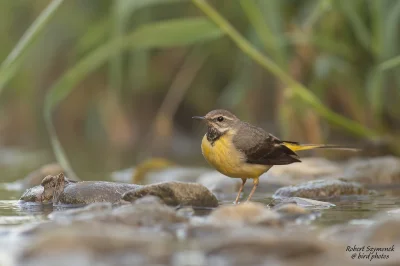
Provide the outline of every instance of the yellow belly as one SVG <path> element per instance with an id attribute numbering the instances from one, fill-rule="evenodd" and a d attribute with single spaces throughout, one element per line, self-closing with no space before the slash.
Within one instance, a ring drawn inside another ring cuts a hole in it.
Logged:
<path id="1" fill-rule="evenodd" d="M 254 164 L 250 164 L 246 163 L 243 155 L 234 148 L 231 140 L 233 135 L 228 133 L 221 137 L 216 141 L 212 147 L 211 143 L 207 139 L 206 134 L 203 138 L 201 147 L 203 155 L 210 165 L 223 174 L 235 178 L 258 178 L 262 174 L 268 170 L 272 166 Z"/>

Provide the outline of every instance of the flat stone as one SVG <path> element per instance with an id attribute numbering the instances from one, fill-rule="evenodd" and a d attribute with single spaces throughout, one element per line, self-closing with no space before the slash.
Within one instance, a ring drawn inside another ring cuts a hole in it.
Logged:
<path id="1" fill-rule="evenodd" d="M 60 204 L 88 204 L 98 202 L 108 202 L 115 203 L 121 200 L 122 196 L 125 192 L 129 191 L 138 187 L 138 185 L 120 183 L 100 181 L 85 181 L 81 182 L 75 183 L 69 185 L 65 187 L 63 193 L 60 194 L 59 201 Z"/>
<path id="2" fill-rule="evenodd" d="M 361 185 L 353 182 L 346 182 L 338 180 L 315 180 L 293 186 L 283 187 L 279 189 L 275 192 L 274 197 L 297 197 L 317 199 L 326 198 L 330 198 L 348 195 L 366 195 L 370 193 Z"/>

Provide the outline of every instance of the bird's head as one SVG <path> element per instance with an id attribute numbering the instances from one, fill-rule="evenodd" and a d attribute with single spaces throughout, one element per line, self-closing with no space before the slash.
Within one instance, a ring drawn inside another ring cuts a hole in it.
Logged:
<path id="1" fill-rule="evenodd" d="M 215 110 L 211 111 L 204 116 L 195 116 L 191 118 L 195 119 L 200 120 L 205 122 L 209 128 L 213 129 L 223 134 L 226 133 L 231 130 L 234 129 L 235 125 L 240 121 L 235 115 L 230 112 L 226 110 L 218 109 L 219 110 Z"/>

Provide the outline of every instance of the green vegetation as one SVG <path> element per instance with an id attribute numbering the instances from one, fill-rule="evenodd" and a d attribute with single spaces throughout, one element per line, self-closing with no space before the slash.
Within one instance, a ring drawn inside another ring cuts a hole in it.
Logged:
<path id="1" fill-rule="evenodd" d="M 189 118 L 191 114 L 202 114 L 217 107 L 230 109 L 246 120 L 260 124 L 282 137 L 308 142 L 345 141 L 386 137 L 397 147 L 396 135 L 399 127 L 400 105 L 400 2 L 395 0 L 301 0 L 237 0 L 228 2 L 197 0 L 129 0 L 27 1 L 17 0 L 0 2 L 1 37 L 0 56 L 2 63 L 0 67 L 1 116 L 0 127 L 6 128 L 3 137 L 6 143 L 18 143 L 23 136 L 34 142 L 43 135 L 49 134 L 57 159 L 72 172 L 61 144 L 89 140 L 119 149 L 127 147 L 132 150 L 154 154 L 171 150 L 172 135 L 177 133 L 191 135 L 192 124 Z M 18 137 L 14 136 L 17 130 L 26 133 Z"/>

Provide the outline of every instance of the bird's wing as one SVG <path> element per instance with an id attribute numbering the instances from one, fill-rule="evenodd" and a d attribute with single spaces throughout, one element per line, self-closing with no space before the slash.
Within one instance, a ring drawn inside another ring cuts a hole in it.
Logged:
<path id="1" fill-rule="evenodd" d="M 293 151 L 284 145 L 283 141 L 259 128 L 246 123 L 239 127 L 239 128 L 233 139 L 233 143 L 238 150 L 245 154 L 246 162 L 251 164 L 274 165 L 284 165 L 296 162 L 300 162 L 298 155 Z"/>

